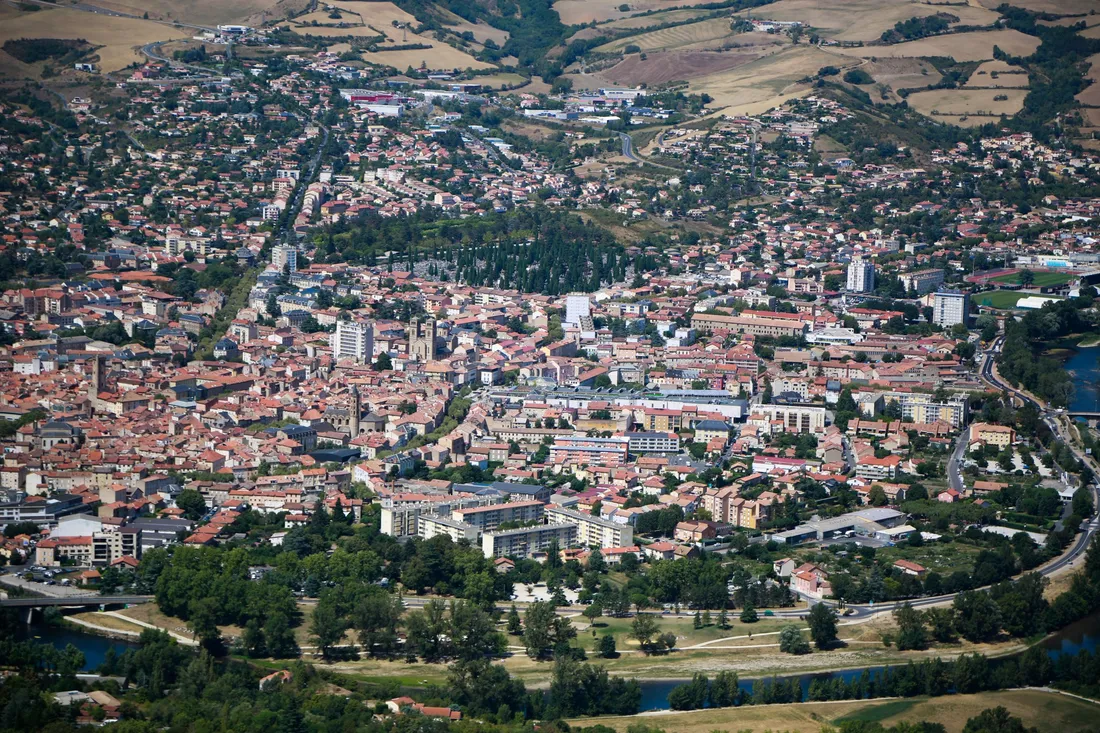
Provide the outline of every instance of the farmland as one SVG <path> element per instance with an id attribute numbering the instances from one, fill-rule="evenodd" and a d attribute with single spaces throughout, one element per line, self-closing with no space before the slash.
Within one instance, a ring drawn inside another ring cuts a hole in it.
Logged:
<path id="1" fill-rule="evenodd" d="M 837 51 L 847 55 L 865 57 L 951 57 L 958 61 L 977 61 L 993 59 L 993 45 L 998 46 L 1008 54 L 1024 56 L 1030 55 L 1039 45 L 1039 39 L 1013 30 L 1000 30 L 985 32 L 971 32 L 930 37 L 883 47 L 842 48 Z"/>
<path id="2" fill-rule="evenodd" d="M 643 51 L 697 47 L 717 41 L 733 35 L 728 18 L 718 18 L 694 23 L 667 28 L 622 38 L 603 45 L 597 48 L 596 52 L 611 52 L 620 51 L 629 45 L 636 45 Z"/>
<path id="3" fill-rule="evenodd" d="M 231 2 L 214 2 L 210 0 L 97 0 L 94 4 L 109 10 L 140 16 L 147 12 L 149 19 L 179 21 L 210 26 L 221 24 L 241 23 L 255 15 L 276 9 L 276 0 L 235 0 Z"/>
<path id="4" fill-rule="evenodd" d="M 565 25 L 578 25 L 626 18 L 644 12 L 669 8 L 680 8 L 707 3 L 712 0 L 637 0 L 627 3 L 630 9 L 626 12 L 621 11 L 622 0 L 560 0 L 553 5 Z"/>
<path id="5" fill-rule="evenodd" d="M 997 119 L 1002 115 L 1012 115 L 1021 109 L 1027 92 L 1023 89 L 964 89 L 941 89 L 912 93 L 907 99 L 909 105 L 924 115 L 943 121 L 948 121 L 960 124 L 980 125 Z"/>
<path id="6" fill-rule="evenodd" d="M 1027 88 L 1030 75 L 1021 68 L 1012 66 L 1003 61 L 993 60 L 982 63 L 969 78 L 965 86 L 970 87 Z"/>
<path id="7" fill-rule="evenodd" d="M 150 21 L 103 16 L 64 8 L 51 8 L 33 12 L 19 12 L 13 15 L 6 11 L 0 18 L 0 43 L 21 38 L 85 39 L 98 49 L 91 58 L 98 54 L 100 67 L 107 72 L 119 70 L 133 63 L 143 61 L 144 57 L 140 52 L 140 46 L 154 41 L 180 39 L 191 35 L 185 31 Z"/>
<path id="8" fill-rule="evenodd" d="M 883 32 L 893 27 L 895 23 L 914 17 L 931 16 L 946 9 L 935 5 L 916 2 L 885 3 L 880 0 L 833 0 L 824 3 L 813 0 L 780 0 L 775 3 L 740 13 L 751 17 L 787 21 L 800 21 L 810 25 L 827 38 L 843 41 L 868 41 L 877 40 Z M 996 21 L 998 14 L 980 7 L 953 5 L 949 9 L 950 13 L 960 18 L 960 25 L 989 25 Z M 860 18 L 858 23 L 852 23 L 853 16 Z M 892 55 L 877 53 L 881 49 L 875 48 L 877 55 Z"/>

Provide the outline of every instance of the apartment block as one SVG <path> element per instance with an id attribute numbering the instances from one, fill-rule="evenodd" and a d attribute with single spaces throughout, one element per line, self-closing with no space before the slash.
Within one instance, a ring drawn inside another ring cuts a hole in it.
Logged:
<path id="1" fill-rule="evenodd" d="M 518 522 L 525 523 L 537 521 L 542 522 L 544 505 L 541 501 L 520 501 L 493 505 L 453 509 L 451 519 L 472 526 L 479 533 L 494 530 L 503 523 L 512 522 Z"/>
<path id="2" fill-rule="evenodd" d="M 588 546 L 595 545 L 606 548 L 627 546 L 633 543 L 633 527 L 628 524 L 620 524 L 585 513 L 552 505 L 546 508 L 546 515 L 549 522 L 570 524 L 576 527 L 576 544 Z"/>
<path id="3" fill-rule="evenodd" d="M 758 426 L 766 432 L 819 433 L 825 431 L 826 411 L 824 407 L 810 407 L 804 406 L 763 404 L 753 406 L 747 424 Z"/>
<path id="4" fill-rule="evenodd" d="M 574 524 L 562 524 L 548 524 L 497 532 L 485 533 L 482 537 L 482 552 L 487 557 L 510 557 L 526 558 L 537 552 L 548 552 L 555 542 L 560 549 L 576 544 L 577 528 Z"/>
<path id="5" fill-rule="evenodd" d="M 450 537 L 454 541 L 467 540 L 471 542 L 475 542 L 479 534 L 476 527 L 455 519 L 432 514 L 425 514 L 420 517 L 418 523 L 418 536 L 426 540 L 436 536 L 443 535 Z"/>

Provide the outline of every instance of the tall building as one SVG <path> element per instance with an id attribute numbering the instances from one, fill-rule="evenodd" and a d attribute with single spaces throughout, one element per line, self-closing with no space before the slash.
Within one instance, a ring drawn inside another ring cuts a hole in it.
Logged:
<path id="1" fill-rule="evenodd" d="M 579 325 L 582 319 L 591 315 L 590 301 L 587 295 L 568 295 L 566 298 L 566 311 L 564 323 L 568 324 Z"/>
<path id="2" fill-rule="evenodd" d="M 330 344 L 334 359 L 352 358 L 361 363 L 369 363 L 373 357 L 373 322 L 338 321 L 336 329 L 330 339 Z"/>
<path id="3" fill-rule="evenodd" d="M 934 293 L 933 300 L 933 323 L 942 327 L 947 327 L 959 324 L 966 325 L 968 321 L 969 305 L 969 293 L 954 291 L 943 291 Z"/>
<path id="4" fill-rule="evenodd" d="M 907 291 L 912 290 L 921 295 L 934 291 L 945 282 L 945 273 L 943 268 L 929 269 L 899 274 L 898 278 Z"/>
<path id="5" fill-rule="evenodd" d="M 279 245 L 273 248 L 272 255 L 272 263 L 280 271 L 287 267 L 291 273 L 296 272 L 298 268 L 298 248 L 288 245 Z"/>
<path id="6" fill-rule="evenodd" d="M 852 258 L 847 270 L 846 288 L 849 292 L 858 293 L 870 292 L 874 290 L 875 284 L 875 272 L 873 263 L 858 255 Z"/>
<path id="7" fill-rule="evenodd" d="M 414 318 L 410 323 L 408 330 L 409 352 L 410 358 L 421 362 L 433 361 L 436 357 L 436 342 L 435 338 L 436 328 L 436 323 L 434 319 L 427 319 L 423 321 Z"/>

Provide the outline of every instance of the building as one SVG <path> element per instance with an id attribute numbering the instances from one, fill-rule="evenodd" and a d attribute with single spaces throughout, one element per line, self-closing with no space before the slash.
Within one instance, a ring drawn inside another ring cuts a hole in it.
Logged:
<path id="1" fill-rule="evenodd" d="M 537 501 L 518 501 L 507 503 L 454 509 L 450 517 L 454 520 L 463 522 L 473 527 L 480 533 L 497 529 L 501 524 L 510 523 L 523 523 L 542 522 L 544 503 Z"/>
<path id="2" fill-rule="evenodd" d="M 1003 426 L 986 423 L 975 423 L 970 426 L 969 441 L 972 444 L 980 441 L 990 445 L 995 445 L 1002 448 L 1012 445 L 1016 440 L 1016 431 L 1008 426 Z"/>
<path id="3" fill-rule="evenodd" d="M 591 316 L 590 300 L 588 296 L 582 295 L 568 295 L 566 298 L 566 311 L 565 324 L 580 325 L 582 318 L 587 318 Z"/>
<path id="4" fill-rule="evenodd" d="M 937 402 L 933 395 L 925 393 L 893 392 L 882 393 L 884 406 L 896 401 L 901 407 L 901 418 L 917 423 L 933 423 L 939 421 L 946 422 L 956 429 L 961 428 L 968 420 L 968 396 L 964 394 L 952 396 L 946 402 Z"/>
<path id="5" fill-rule="evenodd" d="M 565 523 L 576 527 L 576 544 L 590 546 L 595 545 L 603 548 L 627 546 L 633 543 L 633 527 L 628 524 L 620 524 L 585 513 L 549 504 L 546 510 L 547 521 L 554 523 Z"/>
<path id="6" fill-rule="evenodd" d="M 360 363 L 370 363 L 373 358 L 374 343 L 373 328 L 373 322 L 337 321 L 336 329 L 330 338 L 330 346 L 332 350 L 334 359 L 351 358 Z"/>
<path id="7" fill-rule="evenodd" d="M 852 260 L 847 268 L 846 288 L 848 292 L 857 293 L 873 292 L 875 285 L 875 272 L 873 263 L 868 260 L 864 260 L 862 256 L 856 255 Z"/>
<path id="8" fill-rule="evenodd" d="M 826 419 L 826 409 L 822 407 L 814 407 L 795 405 L 778 405 L 764 404 L 753 406 L 748 420 L 748 424 L 757 426 L 766 432 L 819 433 L 824 431 Z"/>
<path id="9" fill-rule="evenodd" d="M 941 269 L 927 269 L 923 270 L 899 274 L 899 280 L 907 291 L 913 290 L 920 294 L 925 294 L 935 290 L 945 282 L 945 272 Z"/>
<path id="10" fill-rule="evenodd" d="M 933 323 L 942 327 L 949 327 L 958 324 L 967 325 L 969 310 L 969 294 L 955 291 L 944 291 L 933 294 Z"/>
<path id="11" fill-rule="evenodd" d="M 673 452 L 678 452 L 680 448 L 680 440 L 678 435 L 674 433 L 656 432 L 632 432 L 627 434 L 629 452 L 634 454 L 654 452 L 662 453 Z"/>
<path id="12" fill-rule="evenodd" d="M 298 248 L 288 245 L 278 245 L 272 249 L 272 262 L 276 269 L 281 271 L 287 268 L 291 274 L 298 271 Z"/>
<path id="13" fill-rule="evenodd" d="M 876 481 L 895 478 L 902 460 L 898 455 L 890 455 L 880 459 L 873 456 L 861 458 L 856 467 L 856 475 L 860 478 L 872 481 Z"/>
<path id="14" fill-rule="evenodd" d="M 621 438 L 569 437 L 556 439 L 550 449 L 550 461 L 558 465 L 574 465 L 585 466 L 594 465 L 618 467 L 627 464 L 629 439 Z"/>
<path id="15" fill-rule="evenodd" d="M 439 535 L 449 536 L 454 542 L 465 540 L 475 542 L 479 533 L 477 528 L 460 520 L 433 514 L 426 514 L 419 517 L 418 528 L 418 536 L 426 540 Z"/>
<path id="16" fill-rule="evenodd" d="M 437 355 L 436 342 L 436 321 L 432 319 L 421 320 L 413 318 L 408 328 L 408 347 L 410 359 L 421 362 L 435 361 Z"/>
<path id="17" fill-rule="evenodd" d="M 799 320 L 787 320 L 779 318 L 761 318 L 700 313 L 696 313 L 692 317 L 691 327 L 701 331 L 727 331 L 761 336 L 784 337 L 802 337 L 808 329 L 808 324 Z"/>
<path id="18" fill-rule="evenodd" d="M 537 552 L 548 552 L 555 543 L 560 549 L 576 544 L 577 528 L 574 524 L 563 523 L 561 524 L 547 524 L 530 527 L 486 533 L 482 536 L 482 552 L 487 557 L 507 557 L 526 558 Z"/>

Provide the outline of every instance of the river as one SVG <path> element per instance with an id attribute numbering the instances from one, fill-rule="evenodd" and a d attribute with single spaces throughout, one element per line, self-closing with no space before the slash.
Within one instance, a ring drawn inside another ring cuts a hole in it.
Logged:
<path id="1" fill-rule="evenodd" d="M 1070 405 L 1070 411 L 1100 412 L 1100 346 L 1077 347 L 1065 364 L 1065 368 L 1071 375 L 1075 389 L 1073 399 Z"/>
<path id="2" fill-rule="evenodd" d="M 106 637 L 62 626 L 51 625 L 44 622 L 36 622 L 28 626 L 23 625 L 18 635 L 22 638 L 26 638 L 41 642 L 47 642 L 59 649 L 64 649 L 68 644 L 72 644 L 82 651 L 85 657 L 85 664 L 81 671 L 92 672 L 103 663 L 108 649 L 113 646 L 118 654 L 126 649 L 139 647 L 136 643 Z"/>
<path id="3" fill-rule="evenodd" d="M 103 660 L 108 648 L 114 646 L 118 652 L 137 645 L 131 642 L 115 640 L 82 631 L 38 623 L 26 628 L 26 635 L 62 648 L 71 643 L 84 652 L 86 660 L 85 671 L 94 670 Z M 1095 653 L 1100 642 L 1100 612 L 1074 623 L 1043 641 L 1041 645 L 1054 660 L 1064 654 L 1074 655 L 1084 651 Z M 668 709 L 668 695 L 674 687 L 690 680 L 684 679 L 669 680 L 640 680 L 642 695 L 640 711 Z M 848 682 L 859 677 L 866 670 L 873 675 L 883 670 L 882 665 L 834 672 L 812 673 L 797 676 L 805 694 L 814 679 L 833 679 L 838 677 Z M 747 692 L 751 692 L 754 679 L 741 679 L 738 684 Z"/>

